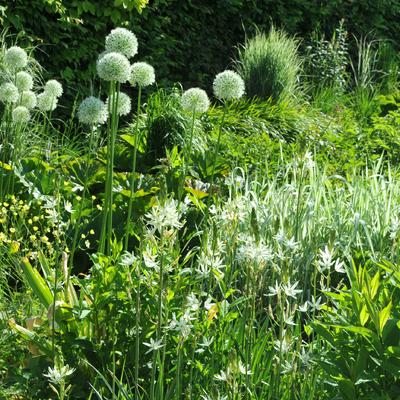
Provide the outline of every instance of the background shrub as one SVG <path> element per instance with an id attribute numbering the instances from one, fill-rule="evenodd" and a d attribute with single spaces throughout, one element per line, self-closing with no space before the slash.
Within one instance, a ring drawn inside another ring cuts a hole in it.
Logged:
<path id="1" fill-rule="evenodd" d="M 360 36 L 374 30 L 377 38 L 388 38 L 398 47 L 400 41 L 400 4 L 395 0 L 375 2 L 364 0 L 353 2 L 343 0 L 325 1 L 299 0 L 265 0 L 261 2 L 254 0 L 205 0 L 200 3 L 175 0 L 154 0 L 146 6 L 141 15 L 134 10 L 145 6 L 146 0 L 119 0 L 112 2 L 104 0 L 32 0 L 28 8 L 24 0 L 5 0 L 0 7 L 0 25 L 15 34 L 23 30 L 26 44 L 45 44 L 38 53 L 40 63 L 45 61 L 50 75 L 69 83 L 72 93 L 82 88 L 94 76 L 95 66 L 93 61 L 102 48 L 105 34 L 114 26 L 128 26 L 137 34 L 140 44 L 139 57 L 155 65 L 159 83 L 182 81 L 184 87 L 194 85 L 209 86 L 214 75 L 224 69 L 235 54 L 234 46 L 244 42 L 245 32 L 249 37 L 256 32 L 256 26 L 267 32 L 272 22 L 289 33 L 306 36 L 318 28 L 321 33 L 331 34 L 341 19 L 345 17 L 345 25 L 351 35 Z M 182 41 L 182 32 L 186 33 Z"/>

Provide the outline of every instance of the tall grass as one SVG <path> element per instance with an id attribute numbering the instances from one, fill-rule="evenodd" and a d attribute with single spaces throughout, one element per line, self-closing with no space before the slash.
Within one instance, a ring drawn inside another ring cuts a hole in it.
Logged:
<path id="1" fill-rule="evenodd" d="M 260 32 L 256 34 L 253 38 L 247 39 L 245 43 L 239 50 L 238 58 L 236 65 L 239 72 L 245 81 L 247 97 L 258 97 L 262 99 L 270 99 L 278 103 L 289 99 L 297 95 L 299 74 L 300 72 L 301 60 L 298 53 L 298 41 L 292 37 L 288 36 L 285 32 L 272 27 L 267 34 Z"/>

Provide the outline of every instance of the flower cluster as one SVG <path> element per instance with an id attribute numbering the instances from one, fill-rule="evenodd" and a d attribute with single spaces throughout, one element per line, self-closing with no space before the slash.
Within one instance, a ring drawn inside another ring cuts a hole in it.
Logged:
<path id="1" fill-rule="evenodd" d="M 245 87 L 243 79 L 236 72 L 229 70 L 219 73 L 215 78 L 213 84 L 213 90 L 215 95 L 218 99 L 225 100 L 239 99 L 244 95 Z"/>
<path id="2" fill-rule="evenodd" d="M 101 100 L 95 97 L 91 96 L 83 100 L 78 109 L 77 115 L 80 122 L 87 125 L 94 126 L 104 124 L 107 120 L 108 116 L 108 112 L 106 104 Z"/>
<path id="3" fill-rule="evenodd" d="M 188 111 L 198 113 L 203 113 L 207 111 L 210 105 L 210 102 L 207 93 L 203 90 L 199 88 L 192 88 L 185 91 L 182 96 L 181 100 L 182 108 Z"/>
<path id="4" fill-rule="evenodd" d="M 131 73 L 130 82 L 133 86 L 145 87 L 151 85 L 155 82 L 155 73 L 153 67 L 147 63 L 143 62 L 137 62 L 132 65 L 131 69 Z"/>

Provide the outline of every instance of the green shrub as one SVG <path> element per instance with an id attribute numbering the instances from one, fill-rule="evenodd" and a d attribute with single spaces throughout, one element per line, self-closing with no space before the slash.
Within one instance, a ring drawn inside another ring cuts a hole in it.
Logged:
<path id="1" fill-rule="evenodd" d="M 248 97 L 257 97 L 265 99 L 271 98 L 275 102 L 280 102 L 294 96 L 297 88 L 298 78 L 301 62 L 297 52 L 298 46 L 298 41 L 290 37 L 284 32 L 276 29 L 272 27 L 267 35 L 263 33 L 258 33 L 252 38 L 247 40 L 243 48 L 239 50 L 239 57 L 237 66 L 245 82 Z"/>

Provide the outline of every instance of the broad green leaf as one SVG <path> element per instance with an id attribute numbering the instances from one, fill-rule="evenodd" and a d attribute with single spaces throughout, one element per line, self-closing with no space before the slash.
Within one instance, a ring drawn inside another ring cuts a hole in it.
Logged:
<path id="1" fill-rule="evenodd" d="M 365 326 L 369 318 L 368 310 L 367 309 L 366 305 L 364 305 L 361 310 L 360 317 L 360 322 L 361 326 Z"/>
<path id="2" fill-rule="evenodd" d="M 379 313 L 379 332 L 381 336 L 383 331 L 383 330 L 390 316 L 390 314 L 392 306 L 392 301 L 390 301 L 388 305 L 382 310 Z"/>
<path id="3" fill-rule="evenodd" d="M 371 287 L 370 289 L 371 299 L 374 299 L 378 291 L 380 283 L 380 274 L 381 273 L 377 272 L 371 281 Z"/>
<path id="4" fill-rule="evenodd" d="M 53 296 L 49 288 L 44 280 L 37 270 L 33 268 L 28 259 L 25 256 L 22 260 L 21 265 L 24 275 L 27 280 L 29 285 L 34 293 L 38 298 L 41 303 L 48 309 L 53 302 Z"/>

